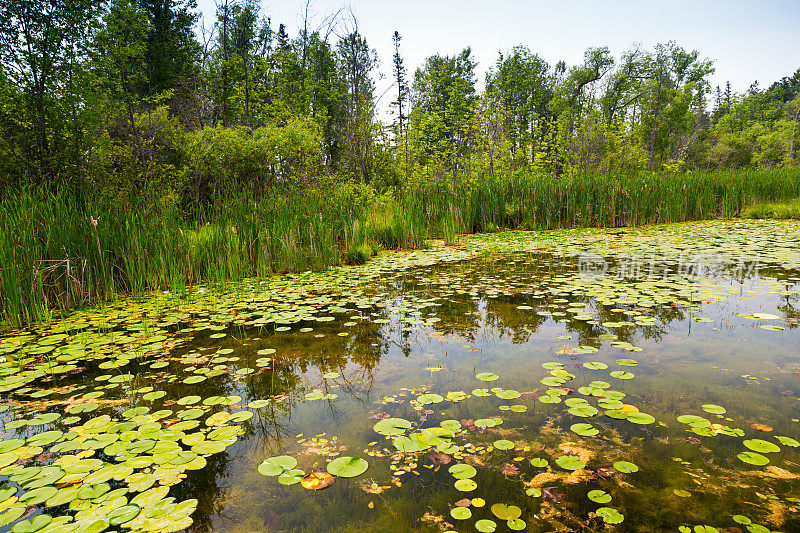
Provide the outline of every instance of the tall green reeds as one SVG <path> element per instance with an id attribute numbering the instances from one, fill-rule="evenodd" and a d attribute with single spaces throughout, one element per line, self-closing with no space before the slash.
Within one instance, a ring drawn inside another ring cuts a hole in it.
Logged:
<path id="1" fill-rule="evenodd" d="M 457 178 L 416 183 L 382 197 L 364 185 L 347 183 L 324 187 L 292 188 L 257 198 L 246 196 L 220 201 L 197 214 L 157 202 L 125 207 L 63 192 L 51 192 L 29 188 L 4 195 L 0 202 L 0 322 L 16 326 L 47 318 L 53 309 L 67 309 L 129 292 L 136 293 L 157 289 L 181 293 L 190 285 L 207 281 L 223 281 L 280 272 L 320 269 L 343 262 L 360 263 L 377 248 L 417 248 L 433 236 L 452 242 L 458 234 L 503 228 L 549 228 L 583 226 L 608 227 L 734 216 L 751 204 L 800 198 L 800 168 L 752 171 L 673 174 L 598 175 L 575 178 L 533 175 L 523 172 L 497 179 Z"/>

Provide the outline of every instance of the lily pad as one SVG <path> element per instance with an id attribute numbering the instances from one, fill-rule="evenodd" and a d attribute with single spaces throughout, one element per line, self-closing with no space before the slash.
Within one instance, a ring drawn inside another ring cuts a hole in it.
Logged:
<path id="1" fill-rule="evenodd" d="M 277 455 L 269 458 L 265 460 L 257 467 L 257 471 L 261 474 L 267 476 L 276 476 L 280 474 L 285 470 L 292 470 L 297 464 L 297 460 L 292 457 L 284 455 Z"/>
<path id="2" fill-rule="evenodd" d="M 780 451 L 779 447 L 771 442 L 760 439 L 751 439 L 743 441 L 744 446 L 751 450 L 755 452 L 764 453 L 776 453 Z"/>
<path id="3" fill-rule="evenodd" d="M 584 468 L 586 465 L 579 457 L 570 455 L 565 455 L 558 457 L 555 461 L 558 466 L 567 470 L 578 470 Z"/>
<path id="4" fill-rule="evenodd" d="M 634 473 L 639 471 L 639 467 L 633 463 L 625 461 L 618 461 L 613 464 L 613 466 L 616 470 L 622 473 Z"/>
<path id="5" fill-rule="evenodd" d="M 588 437 L 595 436 L 599 433 L 599 430 L 590 424 L 584 423 L 578 423 L 570 426 L 571 431 L 579 435 Z"/>
<path id="6" fill-rule="evenodd" d="M 488 519 L 481 519 L 476 522 L 475 525 L 476 530 L 481 533 L 491 533 L 495 532 L 497 528 L 497 524 L 493 521 Z"/>
<path id="7" fill-rule="evenodd" d="M 596 503 L 605 504 L 611 501 L 612 499 L 611 495 L 606 492 L 602 490 L 591 490 L 587 495 L 588 498 Z"/>
<path id="8" fill-rule="evenodd" d="M 736 456 L 743 462 L 757 466 L 763 466 L 769 464 L 769 459 L 763 455 L 759 453 L 753 452 L 742 452 Z"/>
<path id="9" fill-rule="evenodd" d="M 498 519 L 506 521 L 515 519 L 520 517 L 522 513 L 521 509 L 517 506 L 500 503 L 497 503 L 491 506 L 491 511 Z"/>
<path id="10" fill-rule="evenodd" d="M 365 472 L 368 468 L 368 462 L 357 456 L 342 456 L 331 461 L 327 466 L 327 471 L 332 475 L 345 478 L 355 477 Z"/>
<path id="11" fill-rule="evenodd" d="M 401 435 L 407 430 L 411 428 L 411 422 L 400 418 L 389 418 L 378 421 L 373 427 L 374 431 L 380 434 L 390 436 Z"/>

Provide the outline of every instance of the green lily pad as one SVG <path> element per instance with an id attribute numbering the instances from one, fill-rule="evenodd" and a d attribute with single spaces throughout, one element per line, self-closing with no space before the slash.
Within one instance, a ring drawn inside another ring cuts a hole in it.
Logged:
<path id="1" fill-rule="evenodd" d="M 577 423 L 570 426 L 571 431 L 581 436 L 588 436 L 586 437 L 596 436 L 599 432 L 599 430 L 590 424 L 584 423 Z"/>
<path id="2" fill-rule="evenodd" d="M 776 436 L 775 438 L 782 444 L 786 446 L 792 447 L 796 447 L 800 446 L 800 442 L 799 442 L 795 439 L 789 437 L 783 436 Z"/>
<path id="3" fill-rule="evenodd" d="M 476 469 L 472 466 L 464 463 L 458 463 L 449 467 L 448 472 L 454 477 L 458 479 L 466 479 L 474 477 L 477 473 Z"/>
<path id="4" fill-rule="evenodd" d="M 758 439 L 751 439 L 743 441 L 744 446 L 751 450 L 755 452 L 764 453 L 776 453 L 780 451 L 780 448 L 776 445 L 770 442 L 764 440 Z"/>
<path id="5" fill-rule="evenodd" d="M 626 413 L 626 419 L 631 422 L 637 424 L 642 425 L 646 425 L 651 424 L 655 422 L 655 418 L 651 415 L 646 413 L 638 412 Z"/>
<path id="6" fill-rule="evenodd" d="M 462 492 L 468 492 L 477 489 L 477 484 L 474 480 L 470 479 L 457 479 L 454 484 L 454 487 L 458 490 Z"/>
<path id="7" fill-rule="evenodd" d="M 327 466 L 327 471 L 332 475 L 345 478 L 355 477 L 365 472 L 368 468 L 368 462 L 357 456 L 350 457 L 348 456 L 342 456 L 331 461 Z"/>
<path id="8" fill-rule="evenodd" d="M 618 461 L 613 464 L 613 466 L 616 470 L 622 473 L 634 473 L 639 471 L 639 467 L 633 463 L 625 461 Z"/>
<path id="9" fill-rule="evenodd" d="M 702 409 L 708 413 L 721 415 L 726 413 L 726 409 L 718 405 L 712 404 L 702 404 Z"/>
<path id="10" fill-rule="evenodd" d="M 602 507 L 596 510 L 596 514 L 602 518 L 606 524 L 618 524 L 624 521 L 624 516 L 617 511 L 616 509 L 607 507 Z"/>
<path id="11" fill-rule="evenodd" d="M 634 374 L 626 371 L 619 370 L 617 371 L 613 371 L 610 373 L 611 377 L 618 378 L 616 379 L 627 380 L 632 379 L 636 376 Z"/>
<path id="12" fill-rule="evenodd" d="M 261 474 L 267 476 L 276 476 L 280 474 L 285 470 L 292 470 L 297 464 L 297 460 L 292 457 L 284 455 L 277 455 L 269 458 L 265 460 L 257 467 L 257 471 Z"/>
<path id="13" fill-rule="evenodd" d="M 526 529 L 527 525 L 524 521 L 519 518 L 513 518 L 515 519 L 508 520 L 506 524 L 511 530 L 522 531 Z"/>
<path id="14" fill-rule="evenodd" d="M 515 446 L 513 442 L 508 440 L 502 439 L 493 442 L 493 447 L 496 449 L 505 451 L 514 449 Z"/>
<path id="15" fill-rule="evenodd" d="M 450 510 L 450 515 L 455 519 L 460 520 L 464 520 L 468 519 L 472 517 L 472 512 L 469 508 L 463 507 L 455 507 Z"/>
<path id="16" fill-rule="evenodd" d="M 596 503 L 605 504 L 611 501 L 612 499 L 611 495 L 606 492 L 602 490 L 591 490 L 587 495 L 588 498 Z"/>
<path id="17" fill-rule="evenodd" d="M 475 378 L 476 377 L 479 380 L 488 382 L 490 381 L 494 381 L 500 378 L 499 377 L 499 376 L 493 373 L 489 372 L 483 372 L 476 374 Z"/>
<path id="18" fill-rule="evenodd" d="M 407 430 L 411 428 L 411 422 L 400 418 L 387 418 L 380 421 L 373 425 L 373 430 L 382 435 L 390 436 L 401 435 Z"/>
<path id="19" fill-rule="evenodd" d="M 108 520 L 110 525 L 121 525 L 131 521 L 139 515 L 141 511 L 140 507 L 136 505 L 125 505 L 112 510 L 108 515 Z"/>
<path id="20" fill-rule="evenodd" d="M 493 521 L 488 519 L 481 519 L 476 522 L 475 525 L 476 530 L 481 533 L 491 533 L 495 532 L 497 528 L 497 524 Z"/>
<path id="21" fill-rule="evenodd" d="M 522 513 L 521 509 L 517 506 L 500 503 L 497 503 L 491 506 L 491 512 L 498 518 L 505 521 L 515 519 L 520 517 Z"/>
<path id="22" fill-rule="evenodd" d="M 558 457 L 555 461 L 558 466 L 567 470 L 576 470 L 584 468 L 586 465 L 579 457 L 570 455 L 565 455 Z"/>
<path id="23" fill-rule="evenodd" d="M 46 514 L 41 514 L 18 523 L 10 529 L 12 533 L 34 533 L 43 529 L 51 523 L 52 517 Z"/>
<path id="24" fill-rule="evenodd" d="M 757 466 L 763 466 L 769 464 L 769 459 L 763 455 L 759 453 L 753 452 L 742 452 L 736 456 L 743 462 Z"/>
<path id="25" fill-rule="evenodd" d="M 290 486 L 299 483 L 305 475 L 305 471 L 297 469 L 293 469 L 291 470 L 285 470 L 279 475 L 277 479 L 280 484 Z"/>

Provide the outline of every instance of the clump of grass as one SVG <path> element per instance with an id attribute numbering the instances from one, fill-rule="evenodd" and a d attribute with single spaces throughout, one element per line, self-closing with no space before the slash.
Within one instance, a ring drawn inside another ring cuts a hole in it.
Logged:
<path id="1" fill-rule="evenodd" d="M 776 203 L 759 203 L 745 208 L 742 212 L 742 217 L 756 219 L 800 219 L 800 197 L 786 202 Z"/>

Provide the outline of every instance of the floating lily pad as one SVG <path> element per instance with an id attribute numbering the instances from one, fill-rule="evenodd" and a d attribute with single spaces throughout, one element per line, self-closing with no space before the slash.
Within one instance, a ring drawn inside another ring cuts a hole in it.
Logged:
<path id="1" fill-rule="evenodd" d="M 481 519 L 476 522 L 475 525 L 476 530 L 481 533 L 491 533 L 495 532 L 497 528 L 497 524 L 493 521 L 488 519 Z"/>
<path id="2" fill-rule="evenodd" d="M 365 472 L 368 468 L 368 462 L 357 456 L 342 456 L 331 461 L 327 466 L 327 471 L 332 475 L 345 478 L 355 477 Z"/>
<path id="3" fill-rule="evenodd" d="M 457 479 L 454 484 L 454 487 L 458 490 L 462 492 L 468 492 L 477 489 L 477 484 L 474 480 L 470 479 Z"/>
<path id="4" fill-rule="evenodd" d="M 297 460 L 292 457 L 284 455 L 279 455 L 268 458 L 259 465 L 257 469 L 260 474 L 267 476 L 276 476 L 280 474 L 285 470 L 292 470 L 297 464 Z"/>
<path id="5" fill-rule="evenodd" d="M 519 518 L 508 520 L 506 524 L 509 529 L 518 531 L 522 531 L 526 529 L 527 525 L 523 520 Z"/>
<path id="6" fill-rule="evenodd" d="M 740 460 L 746 463 L 758 466 L 763 466 L 769 464 L 769 459 L 763 455 L 759 453 L 753 452 L 743 452 L 736 455 Z"/>
<path id="7" fill-rule="evenodd" d="M 502 439 L 493 442 L 493 447 L 499 450 L 511 450 L 515 447 L 514 443 L 508 440 Z"/>
<path id="8" fill-rule="evenodd" d="M 400 435 L 411 428 L 411 422 L 400 418 L 387 418 L 380 421 L 373 425 L 373 430 L 380 434 L 390 436 Z"/>
<path id="9" fill-rule="evenodd" d="M 780 451 L 780 448 L 776 445 L 770 442 L 764 440 L 758 439 L 751 439 L 743 441 L 744 446 L 751 450 L 755 452 L 764 453 L 776 453 Z"/>
<path id="10" fill-rule="evenodd" d="M 558 466 L 567 470 L 576 470 L 584 468 L 586 465 L 579 457 L 570 455 L 565 455 L 558 457 L 555 461 Z"/>
<path id="11" fill-rule="evenodd" d="M 633 463 L 625 461 L 618 461 L 613 464 L 613 466 L 616 470 L 622 473 L 634 473 L 639 471 L 639 467 Z"/>
<path id="12" fill-rule="evenodd" d="M 476 374 L 475 378 L 476 377 L 479 380 L 488 382 L 490 381 L 494 381 L 500 378 L 499 377 L 499 376 L 493 373 L 489 372 L 483 372 Z"/>
<path id="13" fill-rule="evenodd" d="M 624 521 L 624 516 L 617 511 L 616 509 L 607 507 L 602 507 L 596 510 L 596 514 L 602 518 L 606 524 L 618 524 Z"/>
<path id="14" fill-rule="evenodd" d="M 611 501 L 612 499 L 611 495 L 606 492 L 602 490 L 591 490 L 587 495 L 588 498 L 596 503 L 605 504 Z"/>
<path id="15" fill-rule="evenodd" d="M 506 521 L 515 519 L 520 517 L 522 513 L 521 509 L 517 506 L 500 503 L 497 503 L 491 506 L 491 511 L 498 519 Z"/>
<path id="16" fill-rule="evenodd" d="M 306 473 L 302 470 L 296 469 L 290 470 L 285 470 L 279 475 L 277 479 L 280 484 L 290 486 L 301 482 Z"/>
<path id="17" fill-rule="evenodd" d="M 476 469 L 472 466 L 467 464 L 462 463 L 458 463 L 449 467 L 448 472 L 454 477 L 458 479 L 466 479 L 474 477 L 477 473 Z"/>
<path id="18" fill-rule="evenodd" d="M 631 422 L 637 424 L 642 425 L 646 425 L 651 424 L 655 422 L 655 418 L 653 416 L 646 413 L 636 412 L 626 413 L 626 419 Z"/>
<path id="19" fill-rule="evenodd" d="M 618 370 L 619 371 L 614 371 L 610 372 L 610 375 L 615 378 L 623 380 L 633 379 L 635 376 L 634 374 L 626 371 Z"/>
<path id="20" fill-rule="evenodd" d="M 597 435 L 599 432 L 599 430 L 590 424 L 584 423 L 578 423 L 570 426 L 570 430 L 579 435 L 589 437 Z"/>
<path id="21" fill-rule="evenodd" d="M 450 510 L 450 515 L 455 519 L 460 520 L 464 520 L 468 519 L 472 517 L 472 512 L 469 508 L 465 507 L 455 507 Z"/>
<path id="22" fill-rule="evenodd" d="M 708 413 L 721 415 L 726 413 L 726 409 L 718 405 L 712 404 L 703 404 L 702 409 Z"/>

